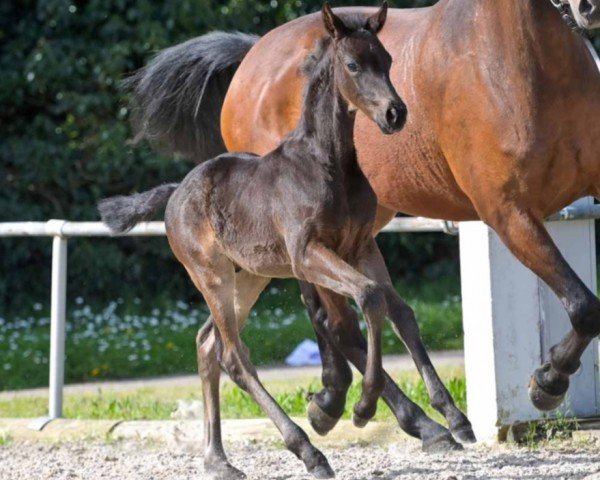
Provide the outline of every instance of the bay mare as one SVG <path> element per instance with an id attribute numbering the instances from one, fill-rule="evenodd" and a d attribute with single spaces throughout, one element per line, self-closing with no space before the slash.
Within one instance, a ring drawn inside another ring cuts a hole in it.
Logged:
<path id="1" fill-rule="evenodd" d="M 355 131 L 359 162 L 378 197 L 379 205 L 374 234 L 397 212 L 458 221 L 481 219 L 494 229 L 514 255 L 552 288 L 568 311 L 573 330 L 550 351 L 550 361 L 534 372 L 529 392 L 536 407 L 546 410 L 560 405 L 583 351 L 600 329 L 600 303 L 566 263 L 544 227 L 542 219 L 584 195 L 600 196 L 600 74 L 582 38 L 571 30 L 550 0 L 441 0 L 431 8 L 391 10 L 380 38 L 394 59 L 390 76 L 410 109 L 406 128 L 396 136 L 383 137 L 366 118 L 358 114 Z M 303 81 L 297 70 L 324 29 L 314 13 L 288 23 L 259 38 L 241 34 L 211 33 L 160 53 L 147 67 L 131 78 L 140 139 L 145 137 L 166 149 L 202 162 L 210 151 L 241 150 L 262 154 L 272 149 L 298 122 Z M 354 310 L 305 284 L 302 288 L 323 357 L 323 390 L 312 397 L 308 416 L 317 431 L 326 434 L 340 417 L 351 377 L 348 361 L 364 370 L 366 351 Z M 420 422 L 425 416 L 386 375 L 383 397 L 403 428 L 416 437 L 425 438 Z M 434 370 L 420 366 L 433 405 L 448 419 L 450 430 L 463 442 L 474 439 L 468 423 L 456 417 L 452 399 L 435 380 Z M 600 0 L 570 0 L 571 14 L 584 29 L 600 26 Z M 332 340 L 331 330 L 344 331 L 342 352 Z M 352 8 L 339 11 L 370 14 L 371 8 Z M 414 321 L 413 311 L 405 309 L 406 326 Z"/>

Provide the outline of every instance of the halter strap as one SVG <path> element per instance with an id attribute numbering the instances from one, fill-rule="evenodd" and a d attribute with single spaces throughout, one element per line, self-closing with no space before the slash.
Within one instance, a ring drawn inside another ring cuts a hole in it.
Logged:
<path id="1" fill-rule="evenodd" d="M 553 6 L 558 10 L 566 24 L 575 32 L 584 37 L 588 39 L 588 32 L 584 29 L 579 26 L 572 12 L 570 4 L 568 0 L 550 0 Z"/>

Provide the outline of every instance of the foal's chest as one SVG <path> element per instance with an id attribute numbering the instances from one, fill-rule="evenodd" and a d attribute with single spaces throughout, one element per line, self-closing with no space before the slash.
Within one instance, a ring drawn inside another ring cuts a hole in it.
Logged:
<path id="1" fill-rule="evenodd" d="M 377 200 L 375 194 L 361 171 L 358 175 L 342 177 L 335 187 L 330 191 L 331 195 L 328 202 L 324 206 L 319 223 L 318 234 L 327 246 L 344 257 L 360 248 L 363 243 L 370 241 L 376 213 Z"/>

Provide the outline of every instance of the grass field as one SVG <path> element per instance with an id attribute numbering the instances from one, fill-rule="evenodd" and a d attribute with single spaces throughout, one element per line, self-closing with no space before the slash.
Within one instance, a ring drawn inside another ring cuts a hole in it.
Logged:
<path id="1" fill-rule="evenodd" d="M 171 388 L 167 387 L 141 388 L 131 391 L 97 391 L 93 393 L 66 394 L 64 408 L 66 418 L 91 419 L 158 420 L 170 419 L 180 400 L 190 401 L 201 399 L 200 380 L 196 384 L 184 387 Z M 287 380 L 274 380 L 265 382 L 266 387 L 288 414 L 294 416 L 305 416 L 307 402 L 307 393 L 321 390 L 320 381 L 315 378 L 294 378 Z M 223 418 L 252 418 L 265 417 L 258 405 L 244 392 L 229 382 L 222 385 L 221 411 Z M 47 413 L 47 397 L 42 395 L 8 399 L 0 398 L 0 417 L 38 417 Z M 430 407 L 428 396 L 424 385 L 416 372 L 404 372 L 393 375 L 404 392 L 428 413 L 441 421 L 439 414 Z M 441 367 L 438 372 L 461 409 L 466 410 L 466 390 L 463 369 L 455 367 Z M 346 408 L 345 418 L 350 418 L 353 405 L 358 399 L 361 391 L 360 378 L 357 377 L 349 392 Z M 393 420 L 392 413 L 380 400 L 376 420 Z"/>
<path id="2" fill-rule="evenodd" d="M 195 372 L 196 366 L 194 340 L 197 331 L 209 314 L 202 302 L 192 305 L 163 298 L 153 299 L 151 305 L 138 299 L 125 300 L 121 299 L 104 306 L 89 306 L 82 297 L 72 300 L 68 313 L 65 378 L 68 383 L 99 379 L 133 378 Z M 251 314 L 243 334 L 243 339 L 250 349 L 253 360 L 257 365 L 281 363 L 301 340 L 314 337 L 308 318 L 300 301 L 297 283 L 292 281 L 274 283 L 265 291 Z M 48 380 L 49 320 L 47 311 L 40 305 L 34 305 L 18 317 L 0 318 L 0 390 L 45 386 Z M 448 277 L 419 284 L 398 284 L 397 289 L 406 301 L 415 309 L 425 343 L 431 349 L 460 349 L 462 345 L 460 286 L 457 278 Z M 405 350 L 389 326 L 384 330 L 383 343 L 385 353 L 398 353 Z"/>

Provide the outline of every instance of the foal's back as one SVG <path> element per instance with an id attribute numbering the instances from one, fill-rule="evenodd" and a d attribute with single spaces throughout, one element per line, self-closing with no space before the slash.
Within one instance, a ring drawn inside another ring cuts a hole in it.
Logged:
<path id="1" fill-rule="evenodd" d="M 204 249 L 206 255 L 222 254 L 244 270 L 264 276 L 284 278 L 293 276 L 287 240 L 301 229 L 305 230 L 313 240 L 324 244 L 344 257 L 348 257 L 364 242 L 370 240 L 377 199 L 356 161 L 345 168 L 324 164 L 318 155 L 327 155 L 320 151 L 311 138 L 288 138 L 275 150 L 262 157 L 246 153 L 227 153 L 200 164 L 187 175 L 170 199 L 165 214 L 166 227 L 174 250 L 177 256 Z"/>

